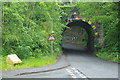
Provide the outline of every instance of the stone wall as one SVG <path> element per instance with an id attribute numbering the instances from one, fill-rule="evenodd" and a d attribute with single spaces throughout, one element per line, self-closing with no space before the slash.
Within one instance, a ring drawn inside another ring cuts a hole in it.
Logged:
<path id="1" fill-rule="evenodd" d="M 97 21 L 96 25 L 95 25 L 97 30 L 99 34 L 98 36 L 95 40 L 95 44 L 98 43 L 102 45 L 103 45 L 103 40 L 102 40 L 104 35 L 103 34 L 102 27 L 102 23 L 98 23 Z"/>

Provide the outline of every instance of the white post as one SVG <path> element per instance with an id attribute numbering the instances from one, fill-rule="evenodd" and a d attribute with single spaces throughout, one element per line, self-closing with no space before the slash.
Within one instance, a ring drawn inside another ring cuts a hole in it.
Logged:
<path id="1" fill-rule="evenodd" d="M 51 41 L 51 56 L 53 56 L 53 41 Z M 51 20 L 51 34 L 53 30 L 53 17 Z"/>

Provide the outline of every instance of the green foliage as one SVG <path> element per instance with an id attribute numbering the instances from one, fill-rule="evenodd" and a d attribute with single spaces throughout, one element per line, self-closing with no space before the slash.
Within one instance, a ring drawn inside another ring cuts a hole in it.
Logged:
<path id="1" fill-rule="evenodd" d="M 117 56 L 118 52 L 114 53 L 116 52 L 108 53 L 110 52 L 104 52 L 106 51 L 102 52 L 95 52 L 95 53 L 97 56 L 106 60 L 111 60 L 115 62 L 120 62 L 119 58 L 120 58 L 119 56 L 118 58 Z"/>
<path id="2" fill-rule="evenodd" d="M 65 6 L 60 6 L 61 12 L 60 13 L 62 17 L 62 18 L 61 22 L 65 24 L 67 22 L 65 22 L 69 14 L 71 14 L 71 10 L 75 9 L 73 8 L 75 7 L 71 6 L 63 5 Z"/>
<path id="3" fill-rule="evenodd" d="M 32 57 L 49 56 L 50 54 L 50 41 L 48 41 L 48 37 L 50 36 L 51 30 L 51 18 L 53 18 L 53 25 L 55 34 L 54 35 L 56 39 L 57 40 L 53 42 L 54 44 L 54 52 L 53 50 L 54 55 L 60 55 L 61 52 L 62 54 L 61 43 L 62 35 L 63 30 L 66 26 L 63 24 L 67 18 L 67 16 L 71 13 L 70 11 L 74 9 L 74 5 L 79 9 L 80 15 L 78 15 L 83 17 L 81 18 L 87 18 L 94 23 L 98 22 L 102 23 L 102 29 L 104 33 L 104 36 L 103 41 L 105 45 L 104 48 L 102 46 L 96 45 L 97 48 L 101 48 L 101 51 L 104 52 L 113 54 L 118 52 L 118 27 L 117 25 L 119 21 L 118 16 L 118 3 L 112 2 L 88 2 L 76 2 L 72 7 L 64 5 L 64 7 L 62 2 L 58 4 L 59 3 L 53 2 L 7 2 L 3 2 L 2 7 L 3 14 L 2 19 L 2 45 L 2 55 L 5 56 L 9 54 L 16 54 L 22 59 L 29 58 L 27 57 Z M 60 15 L 62 15 L 62 19 L 59 18 Z"/>
<path id="4" fill-rule="evenodd" d="M 98 43 L 93 46 L 95 47 L 97 51 L 101 49 L 102 47 L 102 45 Z"/>
<path id="5" fill-rule="evenodd" d="M 118 21 L 118 3 L 111 2 L 105 3 L 107 2 L 101 2 L 97 3 L 99 2 L 93 2 L 95 3 L 91 2 L 87 3 L 83 2 L 76 2 L 76 4 L 77 8 L 81 8 L 79 9 L 80 15 L 81 16 L 84 18 L 87 18 L 94 23 L 98 22 L 102 23 L 102 29 L 104 33 L 104 37 L 103 39 L 105 44 L 105 48 L 111 52 L 118 52 L 117 48 L 118 44 L 118 31 L 117 29 L 118 25 L 117 27 Z"/>
<path id="6" fill-rule="evenodd" d="M 91 22 L 95 23 L 97 22 L 102 23 L 102 28 L 104 35 L 103 41 L 104 45 L 104 48 L 103 45 L 97 44 L 95 46 L 100 53 L 98 54 L 96 55 L 105 59 L 110 59 L 108 56 L 107 58 L 108 54 L 110 55 L 118 53 L 118 37 L 119 39 L 118 34 L 119 34 L 118 31 L 118 25 L 117 25 L 119 21 L 118 16 L 119 9 L 118 11 L 118 9 L 119 3 L 111 2 L 76 2 L 76 6 L 79 10 L 80 14 L 79 16 L 82 16 L 84 18 L 88 18 L 88 20 L 93 21 Z M 115 56 L 111 56 L 113 57 L 111 58 L 113 61 L 116 61 L 116 58 Z M 114 60 L 112 58 L 115 58 Z"/>
<path id="7" fill-rule="evenodd" d="M 60 45 L 61 43 L 62 36 L 61 36 L 63 28 L 65 28 L 65 24 L 64 26 L 61 22 L 60 24 L 60 20 L 59 16 L 61 11 L 59 9 L 58 3 L 52 2 L 31 2 L 33 3 L 27 2 L 4 2 L 2 6 L 3 14 L 3 18 L 2 35 L 2 43 L 3 41 L 2 48 L 3 56 L 5 56 L 9 54 L 16 54 L 22 59 L 30 57 L 36 57 L 45 56 L 49 56 L 50 54 L 51 47 L 50 46 L 51 44 L 49 40 L 48 42 L 48 39 L 51 33 L 51 18 L 52 16 L 54 21 L 53 25 L 55 34 L 54 35 L 56 39 L 56 41 L 54 41 L 54 55 L 58 55 L 62 53 L 62 50 Z"/>

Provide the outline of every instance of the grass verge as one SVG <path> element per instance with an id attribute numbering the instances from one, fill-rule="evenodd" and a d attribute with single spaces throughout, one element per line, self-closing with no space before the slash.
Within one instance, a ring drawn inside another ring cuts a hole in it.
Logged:
<path id="1" fill-rule="evenodd" d="M 1 69 L 4 71 L 7 70 L 18 69 L 25 68 L 38 67 L 44 66 L 52 64 L 56 62 L 56 56 L 42 56 L 38 58 L 31 57 L 27 59 L 23 59 L 21 64 L 15 65 L 16 66 L 11 66 L 6 64 L 6 55 L 5 57 L 1 57 L 2 59 L 2 63 L 0 63 L 0 66 L 3 68 L 0 68 Z"/>
<path id="2" fill-rule="evenodd" d="M 117 53 L 111 52 L 113 53 L 105 52 L 94 52 L 95 55 L 105 60 L 107 60 L 115 62 L 120 63 L 120 55 L 118 58 L 117 55 L 119 53 L 115 52 Z"/>

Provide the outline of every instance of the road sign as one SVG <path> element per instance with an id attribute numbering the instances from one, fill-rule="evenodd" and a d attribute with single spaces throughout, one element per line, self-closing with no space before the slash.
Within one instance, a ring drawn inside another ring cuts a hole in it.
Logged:
<path id="1" fill-rule="evenodd" d="M 54 36 L 53 37 L 52 33 L 48 39 L 49 41 L 53 41 L 56 40 Z"/>
<path id="2" fill-rule="evenodd" d="M 78 20 L 81 19 L 77 16 L 76 15 L 75 20 Z"/>

